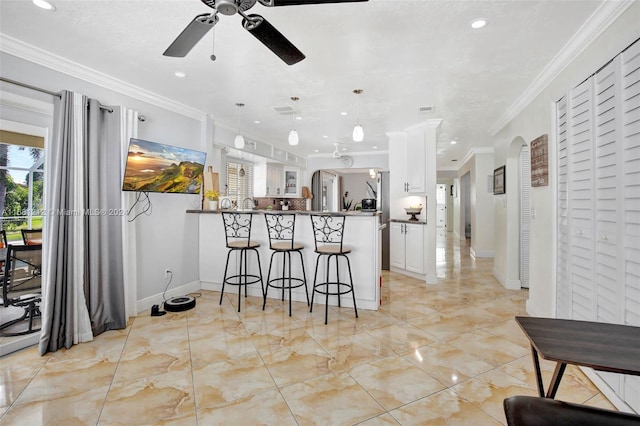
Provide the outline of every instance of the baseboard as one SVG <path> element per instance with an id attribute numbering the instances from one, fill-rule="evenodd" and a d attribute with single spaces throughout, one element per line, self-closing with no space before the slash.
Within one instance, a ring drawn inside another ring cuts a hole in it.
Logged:
<path id="1" fill-rule="evenodd" d="M 167 290 L 165 295 L 166 299 L 178 296 L 183 296 L 189 293 L 195 292 L 199 291 L 202 287 L 200 281 L 195 281 Z M 138 316 L 142 311 L 150 310 L 153 305 L 157 304 L 161 304 L 163 302 L 162 293 L 157 294 L 137 301 L 136 308 L 137 308 Z"/>
<path id="2" fill-rule="evenodd" d="M 423 280 L 426 281 L 426 277 L 427 278 L 425 274 L 419 274 L 408 271 L 404 269 L 394 268 L 396 267 L 390 267 L 390 270 L 401 274 L 415 278 L 419 280 Z"/>
<path id="3" fill-rule="evenodd" d="M 500 284 L 504 287 L 506 287 L 506 283 L 504 275 L 502 275 L 502 273 L 496 269 L 494 267 L 493 272 L 493 274 L 494 276 Z"/>
<path id="4" fill-rule="evenodd" d="M 437 275 L 431 274 L 427 274 L 425 280 L 427 284 L 434 285 L 438 284 L 438 279 Z"/>
<path id="5" fill-rule="evenodd" d="M 40 332 L 36 332 L 31 334 L 23 336 L 15 337 L 11 338 L 8 342 L 0 345 L 0 357 L 4 356 L 11 353 L 39 344 Z"/>
<path id="6" fill-rule="evenodd" d="M 508 280 L 507 279 L 505 288 L 511 290 L 520 290 L 521 288 L 521 281 L 519 280 Z"/>
<path id="7" fill-rule="evenodd" d="M 580 370 L 585 374 L 600 391 L 619 411 L 634 414 L 638 414 L 616 394 L 612 388 L 591 368 L 587 367 L 579 366 Z"/>
<path id="8" fill-rule="evenodd" d="M 472 247 L 470 247 L 470 255 L 475 258 L 494 258 L 495 256 L 495 251 L 491 250 L 476 250 Z"/>

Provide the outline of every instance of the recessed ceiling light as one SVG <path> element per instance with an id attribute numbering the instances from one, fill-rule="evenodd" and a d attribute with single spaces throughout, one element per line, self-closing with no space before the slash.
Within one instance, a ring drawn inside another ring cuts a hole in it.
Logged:
<path id="1" fill-rule="evenodd" d="M 174 76 L 178 78 L 182 78 L 186 77 L 186 73 L 178 71 L 174 73 Z"/>
<path id="2" fill-rule="evenodd" d="M 340 113 L 342 116 L 346 116 L 347 114 L 347 112 L 344 112 L 344 111 Z"/>
<path id="3" fill-rule="evenodd" d="M 261 124 L 261 121 L 259 120 L 255 120 L 254 123 L 257 124 Z"/>
<path id="4" fill-rule="evenodd" d="M 342 148 L 342 151 L 346 151 L 347 149 L 346 148 Z"/>
<path id="5" fill-rule="evenodd" d="M 327 135 L 323 135 L 322 138 L 326 139 L 329 137 Z"/>
<path id="6" fill-rule="evenodd" d="M 457 141 L 453 140 L 449 143 L 452 145 L 458 144 L 457 143 Z"/>
<path id="7" fill-rule="evenodd" d="M 482 18 L 480 18 L 473 20 L 470 24 L 470 26 L 474 29 L 479 29 L 483 27 L 487 24 L 487 20 Z"/>
<path id="8" fill-rule="evenodd" d="M 51 3 L 45 0 L 32 0 L 33 4 L 43 9 L 50 11 L 55 11 L 56 7 Z"/>
<path id="9" fill-rule="evenodd" d="M 374 149 L 378 149 L 378 147 L 376 146 L 371 147 Z"/>
<path id="10" fill-rule="evenodd" d="M 298 120 L 302 120 L 302 116 L 296 116 L 295 119 Z"/>
<path id="11" fill-rule="evenodd" d="M 314 152 L 317 153 L 320 151 L 317 149 L 315 149 Z"/>

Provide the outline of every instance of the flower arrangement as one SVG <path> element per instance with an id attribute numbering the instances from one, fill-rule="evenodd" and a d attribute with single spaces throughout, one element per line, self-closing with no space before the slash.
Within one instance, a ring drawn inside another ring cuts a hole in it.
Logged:
<path id="1" fill-rule="evenodd" d="M 211 190 L 207 190 L 204 195 L 207 199 L 211 201 L 216 201 L 219 199 L 219 195 L 220 195 L 218 191 Z"/>

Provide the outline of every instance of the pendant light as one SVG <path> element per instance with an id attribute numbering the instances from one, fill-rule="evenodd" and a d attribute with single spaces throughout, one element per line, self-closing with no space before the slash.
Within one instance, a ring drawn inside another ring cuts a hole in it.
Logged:
<path id="1" fill-rule="evenodd" d="M 240 132 L 240 126 L 241 108 L 244 107 L 244 103 L 236 103 L 235 105 L 239 108 L 238 117 L 238 133 L 235 138 L 234 140 L 234 144 L 235 148 L 239 149 L 243 149 L 245 145 L 245 141 L 244 138 Z"/>
<path id="2" fill-rule="evenodd" d="M 288 137 L 288 141 L 289 145 L 294 146 L 298 145 L 299 141 L 299 137 L 297 132 L 295 128 L 295 107 L 292 107 L 292 129 L 289 133 Z M 297 97 L 291 97 L 291 99 L 294 103 L 300 99 Z"/>
<path id="3" fill-rule="evenodd" d="M 354 142 L 362 142 L 364 138 L 364 132 L 363 128 L 360 124 L 359 116 L 360 112 L 360 104 L 359 99 L 358 97 L 357 119 L 357 123 L 353 130 L 352 137 Z M 356 89 L 352 92 L 357 95 L 359 95 L 364 91 L 361 89 Z"/>

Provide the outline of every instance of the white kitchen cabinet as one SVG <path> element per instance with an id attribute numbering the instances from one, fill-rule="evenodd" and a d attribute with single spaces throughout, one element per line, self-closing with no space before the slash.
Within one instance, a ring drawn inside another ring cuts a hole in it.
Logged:
<path id="1" fill-rule="evenodd" d="M 425 274 L 424 257 L 424 224 L 412 224 L 406 223 L 390 222 L 390 265 L 395 268 L 404 270 L 418 274 Z"/>
<path id="2" fill-rule="evenodd" d="M 285 167 L 283 168 L 284 178 L 284 197 L 301 197 L 300 174 L 300 170 L 297 168 Z"/>
<path id="3" fill-rule="evenodd" d="M 284 172 L 282 166 L 277 165 L 273 165 L 267 164 L 267 181 L 266 192 L 267 196 L 280 196 L 284 194 Z"/>
<path id="4" fill-rule="evenodd" d="M 411 194 L 424 194 L 426 191 L 426 143 L 424 134 L 424 130 L 416 130 L 408 133 L 406 159 L 406 170 L 407 192 Z"/>
<path id="5" fill-rule="evenodd" d="M 391 172 L 394 176 L 392 184 L 399 185 L 402 187 L 394 189 L 407 194 L 424 194 L 426 191 L 426 144 L 423 130 L 417 130 L 406 133 L 405 138 L 395 138 L 393 144 L 393 150 L 390 150 L 389 157 L 389 164 Z"/>

